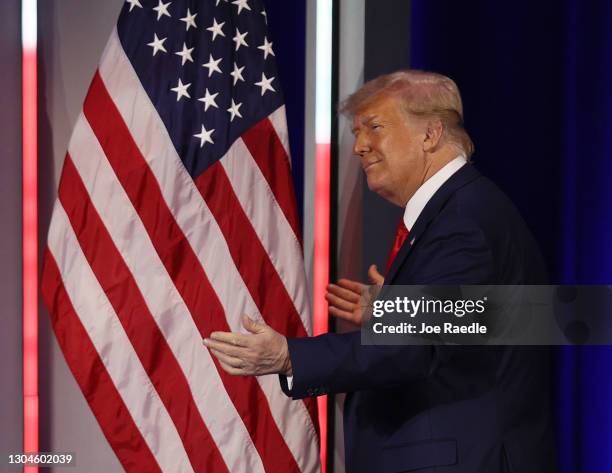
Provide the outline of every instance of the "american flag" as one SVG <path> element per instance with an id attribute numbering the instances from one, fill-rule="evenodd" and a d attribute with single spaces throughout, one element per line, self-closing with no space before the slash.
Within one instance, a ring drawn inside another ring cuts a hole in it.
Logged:
<path id="1" fill-rule="evenodd" d="M 224 372 L 201 342 L 213 331 L 241 331 L 240 317 L 243 313 L 262 318 L 274 329 L 289 336 L 307 336 L 311 326 L 296 205 L 292 187 L 286 121 L 272 40 L 266 30 L 266 13 L 261 0 L 153 0 L 127 0 L 95 74 L 69 144 L 48 237 L 43 274 L 42 290 L 62 352 L 104 433 L 126 472 L 320 472 L 315 402 L 290 401 L 281 391 L 277 376 L 233 377 Z"/>

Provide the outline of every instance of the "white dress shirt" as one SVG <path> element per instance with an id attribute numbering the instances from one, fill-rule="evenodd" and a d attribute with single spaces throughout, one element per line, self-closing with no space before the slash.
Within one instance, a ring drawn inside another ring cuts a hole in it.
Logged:
<path id="1" fill-rule="evenodd" d="M 442 168 L 422 184 L 408 202 L 406 206 L 403 218 L 405 226 L 409 230 L 411 229 L 426 205 L 440 187 L 455 173 L 463 166 L 467 163 L 465 156 L 460 155 L 448 163 Z"/>

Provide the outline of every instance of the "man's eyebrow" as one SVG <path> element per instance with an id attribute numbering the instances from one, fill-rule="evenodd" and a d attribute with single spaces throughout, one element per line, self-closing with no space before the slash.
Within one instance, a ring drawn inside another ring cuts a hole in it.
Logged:
<path id="1" fill-rule="evenodd" d="M 359 121 L 359 125 L 354 126 L 351 127 L 351 131 L 354 135 L 360 124 L 361 125 L 367 125 L 374 121 L 378 118 L 378 115 L 374 114 L 375 115 L 370 115 L 363 118 Z"/>
<path id="2" fill-rule="evenodd" d="M 366 117 L 362 120 L 362 123 L 367 124 L 371 123 L 371 122 L 376 120 L 378 117 L 378 115 L 377 115 L 373 114 L 375 115 L 370 115 Z"/>

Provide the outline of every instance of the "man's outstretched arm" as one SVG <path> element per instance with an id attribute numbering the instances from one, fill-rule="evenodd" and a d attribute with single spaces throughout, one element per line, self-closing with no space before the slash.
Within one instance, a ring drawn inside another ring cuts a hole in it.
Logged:
<path id="1" fill-rule="evenodd" d="M 243 323 L 250 334 L 226 333 L 213 333 L 205 343 L 219 360 L 226 371 L 236 375 L 259 375 L 277 373 L 293 377 L 293 387 L 288 394 L 295 398 L 320 395 L 333 392 L 348 392 L 357 390 L 387 388 L 411 382 L 429 376 L 455 354 L 458 350 L 467 356 L 466 349 L 438 346 L 365 346 L 361 344 L 361 335 L 359 331 L 345 334 L 327 334 L 316 337 L 287 339 L 263 323 L 250 321 L 247 317 Z M 424 260 L 428 262 L 427 267 L 423 267 L 415 279 L 431 285 L 456 284 L 490 284 L 494 273 L 492 256 L 482 232 L 475 226 L 463 221 L 457 221 L 453 231 L 431 229 L 428 241 L 424 242 L 420 250 Z"/>

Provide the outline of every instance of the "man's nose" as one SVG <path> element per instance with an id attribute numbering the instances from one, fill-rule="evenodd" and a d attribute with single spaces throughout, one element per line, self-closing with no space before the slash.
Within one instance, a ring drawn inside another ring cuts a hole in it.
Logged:
<path id="1" fill-rule="evenodd" d="M 362 134 L 356 136 L 353 149 L 354 154 L 358 156 L 363 156 L 371 150 L 369 142 L 366 137 Z"/>

